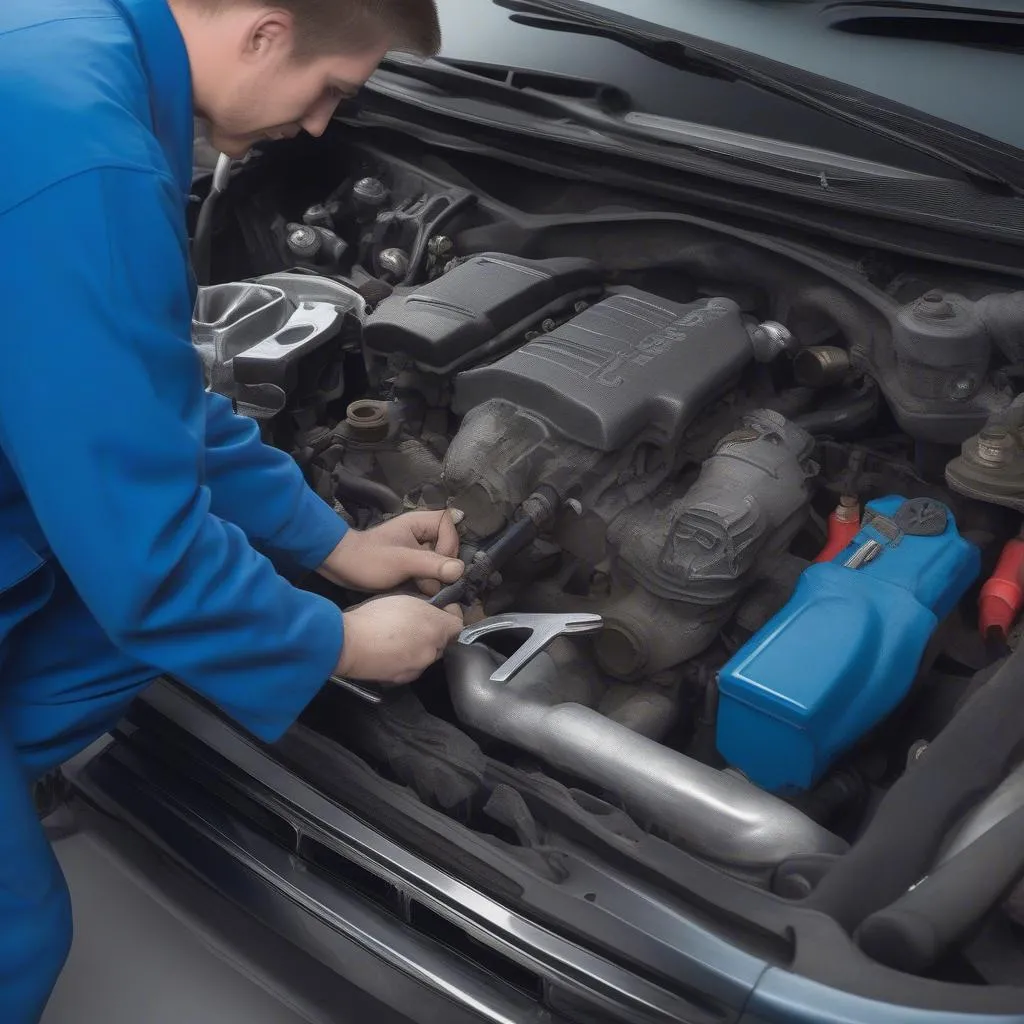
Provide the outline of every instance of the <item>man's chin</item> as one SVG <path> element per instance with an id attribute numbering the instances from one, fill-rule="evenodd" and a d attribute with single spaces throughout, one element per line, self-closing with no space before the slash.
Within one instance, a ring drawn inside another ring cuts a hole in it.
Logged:
<path id="1" fill-rule="evenodd" d="M 211 146 L 218 152 L 224 154 L 233 159 L 240 159 L 244 157 L 258 140 L 258 136 L 233 136 L 224 134 L 212 129 L 208 134 L 208 140 Z"/>

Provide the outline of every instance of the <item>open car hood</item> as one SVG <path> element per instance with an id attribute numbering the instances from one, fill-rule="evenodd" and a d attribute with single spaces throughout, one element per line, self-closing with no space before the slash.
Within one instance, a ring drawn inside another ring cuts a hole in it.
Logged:
<path id="1" fill-rule="evenodd" d="M 552 29 L 553 45 L 560 45 L 555 29 L 617 38 L 657 59 L 716 77 L 732 75 L 927 153 L 936 154 L 993 175 L 1019 190 L 1024 180 L 1024 125 L 998 97 L 1016 93 L 1022 74 L 1014 40 L 1024 32 L 1024 5 L 987 5 L 976 11 L 954 5 L 773 2 L 769 0 L 644 0 L 596 4 L 570 0 L 494 0 L 515 22 Z M 452 0 L 439 4 L 443 22 L 450 6 L 453 30 L 446 30 L 446 46 L 463 49 Z M 487 49 L 492 43 L 472 41 L 472 49 Z M 494 39 L 499 52 L 506 44 Z"/>

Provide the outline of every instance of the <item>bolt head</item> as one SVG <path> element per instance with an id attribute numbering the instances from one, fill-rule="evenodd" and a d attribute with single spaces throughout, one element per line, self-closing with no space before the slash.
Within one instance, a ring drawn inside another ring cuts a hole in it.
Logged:
<path id="1" fill-rule="evenodd" d="M 392 248 L 381 252 L 379 259 L 380 266 L 387 272 L 399 278 L 404 278 L 408 272 L 410 264 L 408 255 L 402 249 Z"/>
<path id="2" fill-rule="evenodd" d="M 453 247 L 453 243 L 451 239 L 446 236 L 435 236 L 428 241 L 428 250 L 431 255 L 436 256 L 441 256 L 450 252 Z"/>
<path id="3" fill-rule="evenodd" d="M 356 182 L 353 188 L 353 194 L 362 200 L 371 202 L 383 200 L 386 195 L 386 191 L 385 187 L 381 181 L 372 177 L 366 177 Z"/>
<path id="4" fill-rule="evenodd" d="M 979 434 L 973 447 L 972 457 L 971 461 L 988 467 L 995 468 L 1008 465 L 1013 462 L 1017 455 L 1017 442 L 1008 428 L 1001 426 L 991 426 L 983 429 Z"/>
<path id="5" fill-rule="evenodd" d="M 951 397 L 955 400 L 963 400 L 969 398 L 972 394 L 974 390 L 974 382 L 968 378 L 963 378 L 954 382 L 951 389 Z"/>
<path id="6" fill-rule="evenodd" d="M 917 315 L 922 316 L 929 321 L 953 319 L 957 313 L 956 307 L 941 290 L 931 290 L 923 295 L 914 305 L 914 309 Z"/>

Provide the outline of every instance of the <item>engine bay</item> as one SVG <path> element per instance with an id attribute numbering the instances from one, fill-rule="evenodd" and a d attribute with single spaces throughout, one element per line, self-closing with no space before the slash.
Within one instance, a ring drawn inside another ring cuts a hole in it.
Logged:
<path id="1" fill-rule="evenodd" d="M 1024 289 L 1011 276 L 938 263 L 707 220 L 658 198 L 498 167 L 470 154 L 407 156 L 331 139 L 271 146 L 239 170 L 220 212 L 211 280 L 201 284 L 192 333 L 210 385 L 259 422 L 266 440 L 294 456 L 312 487 L 358 529 L 412 509 L 458 509 L 467 573 L 460 595 L 469 627 L 509 615 L 513 629 L 456 645 L 414 686 L 366 701 L 335 691 L 306 715 L 308 724 L 458 823 L 537 864 L 545 846 L 516 777 L 543 778 L 739 881 L 784 899 L 805 900 L 877 823 L 879 806 L 981 698 L 1019 642 L 1024 450 L 1020 368 L 1024 360 Z M 998 985 L 1024 978 L 1024 848 L 971 926 L 952 930 L 924 956 L 897 926 L 862 929 L 861 949 L 884 965 L 926 977 Z M 1018 743 L 1008 741 L 988 780 L 935 816 L 943 848 L 924 873 L 939 879 L 942 865 L 1024 810 Z M 601 628 L 553 631 L 530 660 L 508 673 L 525 636 L 580 617 Z M 1003 938 L 1000 958 L 979 953 L 994 930 Z M 343 606 L 361 598 L 323 588 Z"/>

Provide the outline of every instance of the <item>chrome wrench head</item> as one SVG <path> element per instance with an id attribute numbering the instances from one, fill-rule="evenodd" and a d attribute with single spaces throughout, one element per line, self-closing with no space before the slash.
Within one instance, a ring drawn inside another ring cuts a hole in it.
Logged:
<path id="1" fill-rule="evenodd" d="M 458 637 L 458 643 L 468 646 L 490 635 L 505 632 L 529 632 L 529 636 L 519 649 L 490 676 L 493 682 L 503 683 L 509 680 L 555 640 L 561 637 L 596 632 L 603 627 L 603 619 L 600 615 L 587 613 L 510 613 L 492 617 L 466 628 Z"/>
<path id="2" fill-rule="evenodd" d="M 329 677 L 329 681 L 364 701 L 371 704 L 378 705 L 384 703 L 386 691 L 373 683 L 363 684 L 333 674 Z"/>

